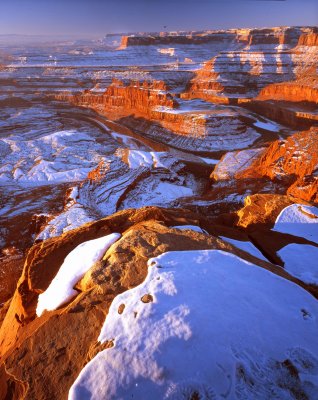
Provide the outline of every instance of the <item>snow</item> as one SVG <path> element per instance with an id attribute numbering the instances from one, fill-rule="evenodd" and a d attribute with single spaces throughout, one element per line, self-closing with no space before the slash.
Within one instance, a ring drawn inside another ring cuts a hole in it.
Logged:
<path id="1" fill-rule="evenodd" d="M 92 213 L 89 207 L 85 207 L 78 203 L 72 204 L 70 201 L 70 205 L 65 208 L 62 213 L 57 215 L 47 223 L 43 230 L 40 232 L 36 238 L 38 240 L 45 240 L 49 238 L 59 236 L 66 232 L 98 219 L 98 215 Z"/>
<path id="2" fill-rule="evenodd" d="M 38 137 L 31 131 L 21 136 L 17 135 L 13 135 L 0 141 L 0 153 L 3 147 L 5 152 L 2 157 L 0 168 L 0 182 L 13 180 L 19 184 L 40 185 L 45 185 L 49 183 L 58 183 L 78 181 L 84 180 L 89 172 L 103 159 L 107 152 L 107 147 L 97 142 L 95 138 L 98 133 L 92 129 L 90 134 L 73 129 L 75 130 L 58 131 L 44 136 Z"/>
<path id="3" fill-rule="evenodd" d="M 46 310 L 54 310 L 69 301 L 78 293 L 73 287 L 95 263 L 101 258 L 111 245 L 119 239 L 121 235 L 118 233 L 112 233 L 112 234 L 96 239 L 84 242 L 78 246 L 68 254 L 59 270 L 57 274 L 46 291 L 39 295 L 36 312 L 39 317 Z"/>
<path id="4" fill-rule="evenodd" d="M 157 197 L 157 201 L 159 201 L 163 203 L 175 200 L 175 199 L 188 196 L 192 196 L 194 194 L 193 193 L 192 189 L 185 187 L 173 184 L 166 182 L 160 182 L 157 186 L 153 194 Z"/>
<path id="5" fill-rule="evenodd" d="M 309 245 L 299 244 L 289 244 L 278 251 L 278 255 L 283 261 L 285 270 L 294 276 L 298 278 L 304 282 L 308 284 L 313 284 L 318 285 L 318 247 L 313 246 Z"/>
<path id="6" fill-rule="evenodd" d="M 171 227 L 174 229 L 185 230 L 191 230 L 201 233 L 205 233 L 207 232 L 198 226 L 194 225 L 181 225 L 179 226 L 175 226 Z"/>
<path id="7" fill-rule="evenodd" d="M 212 159 L 203 157 L 199 157 L 207 164 L 215 165 L 221 160 L 217 159 Z"/>
<path id="8" fill-rule="evenodd" d="M 128 156 L 128 161 L 130 168 L 139 168 L 140 166 L 151 167 L 152 167 L 153 163 L 152 157 L 150 153 L 149 152 L 133 150 L 130 150 Z"/>
<path id="9" fill-rule="evenodd" d="M 138 150 L 129 150 L 128 157 L 128 163 L 131 169 L 132 168 L 139 168 L 142 166 L 152 168 L 152 167 L 157 168 L 159 167 L 166 168 L 161 162 L 160 159 L 160 155 L 165 154 L 167 153 L 155 152 L 149 152 Z"/>
<path id="10" fill-rule="evenodd" d="M 167 399 L 213 398 L 244 399 L 294 399 L 291 389 L 303 394 L 304 398 L 315 398 L 318 388 L 318 358 L 317 323 L 318 303 L 309 293 L 295 284 L 226 252 L 215 250 L 198 251 L 168 252 L 150 260 L 147 278 L 141 285 L 121 294 L 114 299 L 98 340 L 103 343 L 112 340 L 114 346 L 102 351 L 85 366 L 70 389 L 69 400 L 90 399 L 125 399 L 129 398 L 158 400 Z M 154 297 L 152 302 L 145 303 L 140 300 L 146 293 Z M 287 359 L 300 372 L 296 375 L 285 363 Z M 125 305 L 124 312 L 118 314 L 119 305 Z"/>
<path id="11" fill-rule="evenodd" d="M 186 197 L 193 196 L 194 192 L 191 188 L 163 181 L 159 181 L 151 176 L 148 180 L 146 179 L 138 186 L 128 194 L 126 198 L 121 205 L 120 209 L 131 208 L 137 208 L 145 206 L 156 206 L 169 205 L 169 203 L 174 201 L 180 198 Z"/>
<path id="12" fill-rule="evenodd" d="M 268 121 L 266 122 L 258 121 L 254 123 L 254 126 L 260 128 L 273 132 L 279 132 L 281 128 L 280 127 L 279 125 L 273 122 Z"/>
<path id="13" fill-rule="evenodd" d="M 311 206 L 307 206 L 300 204 L 292 204 L 281 211 L 275 222 L 273 230 L 276 231 L 293 235 L 302 237 L 314 242 L 318 243 L 318 208 Z"/>
<path id="14" fill-rule="evenodd" d="M 318 208 L 311 206 L 307 206 L 300 204 L 293 204 L 283 209 L 277 218 L 273 230 L 276 231 L 302 237 L 318 244 Z M 318 270 L 317 266 L 318 252 L 318 247 L 307 244 L 289 244 L 278 251 L 278 255 L 284 263 L 284 268 L 292 275 L 309 284 L 314 284 L 318 285 Z"/>
<path id="15" fill-rule="evenodd" d="M 221 239 L 229 243 L 242 250 L 243 250 L 256 257 L 263 260 L 268 261 L 263 255 L 258 248 L 255 247 L 251 242 L 247 241 L 241 241 L 225 237 L 221 236 L 220 237 Z"/>

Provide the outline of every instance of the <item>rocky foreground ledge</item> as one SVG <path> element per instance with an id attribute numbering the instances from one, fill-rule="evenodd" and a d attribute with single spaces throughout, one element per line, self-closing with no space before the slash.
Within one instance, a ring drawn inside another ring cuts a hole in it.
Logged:
<path id="1" fill-rule="evenodd" d="M 127 398 L 128 393 L 142 399 L 151 390 L 155 398 L 211 398 L 225 394 L 230 398 L 247 398 L 260 393 L 266 398 L 273 393 L 280 398 L 314 398 L 318 372 L 317 319 L 318 276 L 313 263 L 318 254 L 318 209 L 302 204 L 294 204 L 285 196 L 264 194 L 247 197 L 245 208 L 238 212 L 213 218 L 200 215 L 187 210 L 150 207 L 126 210 L 34 245 L 28 253 L 22 274 L 13 297 L 1 309 L 1 398 L 49 399 L 81 398 Z M 294 257 L 301 255 L 305 261 L 302 268 L 295 269 Z M 57 279 L 64 282 L 63 288 L 56 284 Z M 253 207 L 253 221 L 248 217 Z M 280 260 L 282 267 L 273 260 Z"/>

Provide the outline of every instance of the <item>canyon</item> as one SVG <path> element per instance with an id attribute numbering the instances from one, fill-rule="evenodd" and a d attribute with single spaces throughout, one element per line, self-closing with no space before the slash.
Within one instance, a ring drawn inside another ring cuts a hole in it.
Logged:
<path id="1" fill-rule="evenodd" d="M 316 27 L 279 27 L 275 28 L 111 34 L 99 39 L 21 42 L 0 41 L 0 399 L 89 399 L 148 398 L 151 392 L 154 399 L 248 399 L 259 398 L 316 399 L 318 366 L 317 325 L 318 272 L 315 260 L 318 255 L 318 31 Z"/>

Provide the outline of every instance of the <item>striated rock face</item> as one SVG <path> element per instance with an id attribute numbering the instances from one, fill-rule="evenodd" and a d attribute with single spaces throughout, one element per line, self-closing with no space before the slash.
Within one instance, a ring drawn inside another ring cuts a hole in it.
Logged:
<path id="1" fill-rule="evenodd" d="M 264 116 L 294 129 L 308 129 L 313 125 L 317 125 L 318 117 L 315 109 L 315 105 L 312 107 L 303 103 L 297 103 L 285 101 L 277 101 L 267 100 L 263 101 L 255 100 L 247 100 L 240 104 L 247 108 Z M 303 92 L 305 97 L 309 94 L 306 87 Z M 297 92 L 299 88 L 297 85 Z"/>
<path id="2" fill-rule="evenodd" d="M 178 148 L 195 151 L 205 151 L 214 152 L 245 147 L 253 144 L 260 136 L 253 127 L 249 126 L 249 122 L 254 120 L 237 110 L 228 110 L 223 107 L 212 107 L 204 103 L 188 104 L 172 95 L 164 82 L 131 82 L 127 84 L 121 81 L 114 81 L 103 94 L 97 94 L 89 91 L 82 94 L 69 95 L 62 94 L 55 97 L 60 100 L 66 100 L 74 104 L 91 108 L 113 120 L 115 119 L 122 124 L 143 133 L 155 140 Z"/>
<path id="3" fill-rule="evenodd" d="M 88 104 L 92 107 L 97 106 L 106 108 L 110 107 L 126 109 L 127 113 L 137 111 L 147 114 L 153 106 L 160 106 L 172 108 L 178 108 L 178 103 L 167 91 L 168 89 L 166 84 L 161 81 L 154 81 L 150 82 L 146 81 L 142 82 L 136 81 L 132 81 L 128 84 L 126 84 L 122 81 L 114 79 L 111 84 L 102 95 L 95 95 L 88 92 L 71 98 L 73 103 L 77 105 Z M 63 94 L 61 97 L 57 96 L 58 99 L 63 98 Z"/>
<path id="4" fill-rule="evenodd" d="M 306 175 L 297 179 L 294 184 L 293 184 L 288 188 L 287 193 L 294 198 L 316 203 L 318 202 L 318 179 L 317 168 L 311 175 Z"/>
<path id="5" fill-rule="evenodd" d="M 267 199 L 273 195 L 276 202 L 276 195 L 287 195 L 290 202 L 293 198 L 300 201 L 317 203 L 317 168 L 318 164 L 317 151 L 317 128 L 312 128 L 308 131 L 300 132 L 289 137 L 285 140 L 276 141 L 266 148 L 244 150 L 226 153 L 216 165 L 211 175 L 212 181 L 210 193 L 214 198 L 221 199 L 225 202 L 233 201 L 237 197 L 236 202 L 243 202 L 247 206 L 246 202 L 253 198 L 252 194 L 258 193 L 263 201 L 263 196 Z M 252 199 L 252 206 L 247 208 L 249 217 L 252 222 L 254 210 L 256 221 L 263 212 L 264 217 L 260 219 L 260 223 L 267 223 L 266 210 L 258 211 Z M 251 222 L 243 222 L 240 226 L 247 227 Z M 270 211 L 272 206 L 270 203 Z"/>
<path id="6" fill-rule="evenodd" d="M 318 136 L 318 128 L 313 128 L 308 131 L 300 132 L 289 137 L 285 140 L 277 141 L 273 142 L 263 153 L 250 169 L 249 169 L 243 175 L 252 174 L 253 172 L 268 176 L 272 179 L 277 178 L 283 178 L 287 176 L 295 175 L 299 177 L 312 174 L 316 170 L 318 162 L 318 144 L 317 140 Z"/>
<path id="7" fill-rule="evenodd" d="M 316 29 L 316 32 L 315 32 L 308 34 L 302 34 L 299 38 L 298 45 L 301 46 L 318 46 L 318 34 Z"/>
<path id="8" fill-rule="evenodd" d="M 194 32 L 174 33 L 174 34 L 167 32 L 156 33 L 152 35 L 147 34 L 143 36 L 139 35 L 127 36 L 123 36 L 120 48 L 123 49 L 133 46 L 165 45 L 178 44 L 183 44 L 200 45 L 209 43 L 220 42 L 227 44 L 236 39 L 236 32 L 212 31 L 208 32 L 198 33 Z"/>
<path id="9" fill-rule="evenodd" d="M 239 171 L 236 177 L 239 179 L 244 177 L 259 176 L 266 176 L 273 180 L 278 180 L 286 184 L 288 188 L 287 193 L 306 201 L 317 202 L 317 177 L 318 155 L 318 128 L 313 128 L 308 131 L 298 133 L 283 141 L 277 141 L 273 143 L 244 171 Z"/>
<path id="10" fill-rule="evenodd" d="M 308 53 L 308 48 L 311 44 L 306 45 L 306 40 L 301 40 L 297 43 L 301 33 L 301 29 L 268 29 L 251 31 L 241 37 L 247 41 L 244 48 L 232 50 L 226 49 L 204 64 L 203 68 L 199 70 L 189 84 L 187 92 L 182 95 L 186 98 L 202 98 L 209 101 L 227 103 L 235 102 L 244 97 L 249 98 L 253 97 L 265 86 L 274 82 L 280 82 L 293 79 L 298 73 L 316 65 L 317 59 L 317 53 L 310 51 L 311 57 Z M 304 38 L 312 34 L 305 33 Z"/>
<path id="11" fill-rule="evenodd" d="M 296 102 L 307 102 L 318 103 L 318 77 L 316 82 L 307 83 L 301 84 L 301 82 L 286 82 L 278 84 L 274 84 L 267 86 L 261 90 L 256 100 L 274 100 Z"/>

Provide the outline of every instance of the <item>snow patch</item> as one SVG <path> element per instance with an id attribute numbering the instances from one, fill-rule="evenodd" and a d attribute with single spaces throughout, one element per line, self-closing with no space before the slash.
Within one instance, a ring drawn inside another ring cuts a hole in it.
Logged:
<path id="1" fill-rule="evenodd" d="M 268 121 L 266 122 L 258 121 L 254 123 L 254 126 L 268 131 L 275 132 L 279 132 L 281 129 L 281 127 L 277 124 L 273 122 Z"/>
<path id="2" fill-rule="evenodd" d="M 147 278 L 141 285 L 116 297 L 112 304 L 99 337 L 100 342 L 112 341 L 114 346 L 101 352 L 84 367 L 69 392 L 69 400 L 88 398 L 92 400 L 133 398 L 146 399 L 151 395 L 152 400 L 201 398 L 206 399 L 219 398 L 240 399 L 291 398 L 291 387 L 307 398 L 314 398 L 318 388 L 318 360 L 317 321 L 318 305 L 316 300 L 302 288 L 266 270 L 249 263 L 229 253 L 217 250 L 169 252 L 150 260 Z M 120 315 L 117 308 L 125 304 L 124 310 Z M 141 301 L 145 294 L 152 295 L 147 297 L 149 302 Z M 294 374 L 294 366 L 299 373 Z"/>
<path id="3" fill-rule="evenodd" d="M 199 157 L 207 164 L 211 165 L 215 165 L 221 160 L 217 159 L 212 159 L 203 157 Z"/>
<path id="4" fill-rule="evenodd" d="M 46 291 L 39 295 L 36 313 L 39 317 L 46 310 L 50 311 L 55 309 L 69 301 L 78 293 L 73 287 L 95 263 L 99 260 L 112 244 L 116 242 L 121 236 L 119 233 L 114 233 L 97 239 L 86 241 L 78 246 L 68 254 L 59 270 L 57 274 Z"/>
<path id="5" fill-rule="evenodd" d="M 128 163 L 131 169 L 132 168 L 139 168 L 142 166 L 152 168 L 152 167 L 157 168 L 159 167 L 166 168 L 162 163 L 160 160 L 160 155 L 165 154 L 167 153 L 153 152 L 149 152 L 137 150 L 129 150 L 128 159 Z"/>
<path id="6" fill-rule="evenodd" d="M 309 245 L 299 244 L 289 244 L 278 251 L 278 255 L 284 262 L 284 267 L 287 272 L 303 281 L 308 284 L 313 284 L 318 285 L 318 247 L 313 246 Z"/>
<path id="7" fill-rule="evenodd" d="M 292 204 L 282 210 L 276 220 L 273 230 L 276 231 L 302 237 L 311 241 L 318 243 L 318 208 L 311 206 L 307 206 L 300 204 Z"/>

